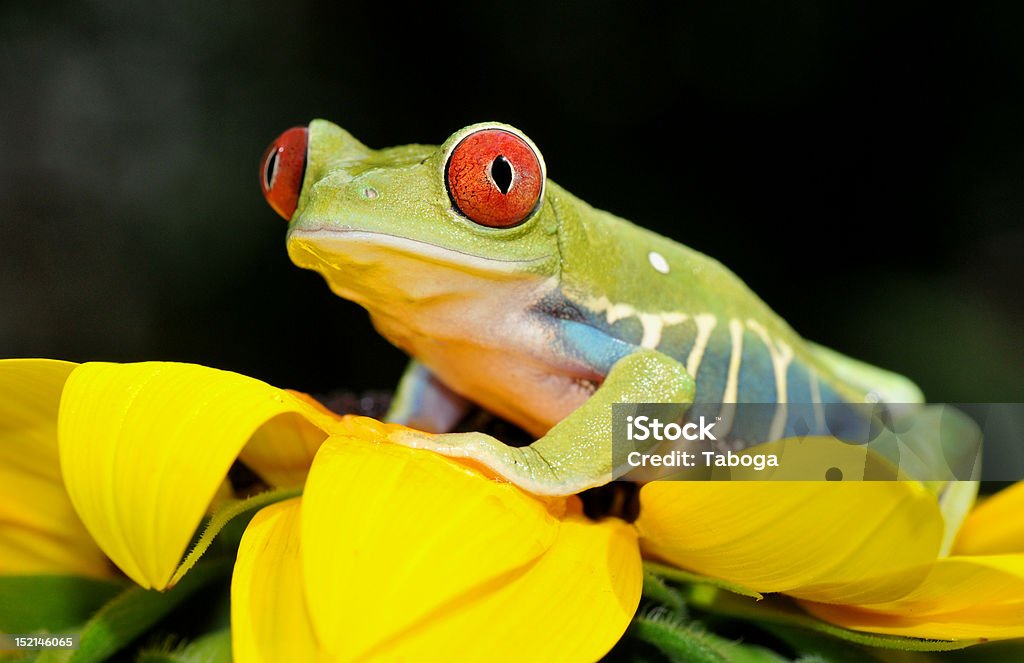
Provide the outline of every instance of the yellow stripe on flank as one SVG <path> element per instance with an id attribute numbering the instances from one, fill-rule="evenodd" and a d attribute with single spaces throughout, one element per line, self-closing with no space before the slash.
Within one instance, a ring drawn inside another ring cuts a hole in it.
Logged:
<path id="1" fill-rule="evenodd" d="M 731 342 L 731 351 L 728 368 L 726 385 L 722 397 L 723 406 L 720 412 L 721 427 L 726 433 L 730 432 L 733 424 L 738 396 L 738 376 L 742 358 L 743 338 L 743 327 L 741 321 L 732 318 L 729 322 L 729 330 Z"/>
<path id="2" fill-rule="evenodd" d="M 748 327 L 758 336 L 768 349 L 773 368 L 776 386 L 776 409 L 769 433 L 768 440 L 779 439 L 783 434 L 788 412 L 787 401 L 786 373 L 789 365 L 793 358 L 792 348 L 778 338 L 774 344 L 766 329 L 755 320 L 749 318 L 746 322 Z"/>
<path id="3" fill-rule="evenodd" d="M 654 314 L 641 312 L 637 314 L 643 329 L 643 336 L 640 345 L 645 348 L 650 349 L 656 349 L 660 343 L 663 329 L 666 326 L 682 323 L 687 319 L 687 315 L 680 313 L 662 313 Z"/>
<path id="4" fill-rule="evenodd" d="M 588 301 L 585 305 L 590 309 L 600 314 L 604 314 L 607 323 L 611 325 L 620 320 L 635 317 L 640 322 L 642 329 L 641 347 L 649 349 L 656 349 L 661 340 L 664 327 L 683 323 L 689 318 L 685 313 L 675 312 L 646 312 L 638 310 L 628 303 L 613 303 L 605 296 Z"/>
<path id="5" fill-rule="evenodd" d="M 687 371 L 691 377 L 695 379 L 709 340 L 711 334 L 717 323 L 717 317 L 709 313 L 704 313 L 694 316 L 694 320 L 697 330 L 695 341 L 687 360 L 686 365 Z"/>
<path id="6" fill-rule="evenodd" d="M 742 324 L 739 320 L 731 319 L 729 323 L 729 329 L 731 341 L 731 352 L 727 376 L 727 380 L 722 399 L 723 403 L 733 403 L 737 402 L 738 392 L 738 375 L 742 357 L 743 337 L 743 329 Z"/>

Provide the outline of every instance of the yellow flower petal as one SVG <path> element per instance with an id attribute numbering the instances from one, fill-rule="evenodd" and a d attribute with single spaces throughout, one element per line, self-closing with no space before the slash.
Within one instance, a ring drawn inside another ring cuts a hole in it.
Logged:
<path id="1" fill-rule="evenodd" d="M 1000 639 L 1024 637 L 1024 555 L 1011 555 L 943 558 L 935 563 L 923 583 L 902 598 L 890 602 L 853 607 L 804 603 L 806 609 L 819 617 L 852 629 L 907 636 L 950 640 L 979 638 Z"/>
<path id="2" fill-rule="evenodd" d="M 112 570 L 106 558 L 92 540 L 75 511 L 64 488 L 59 468 L 57 442 L 57 411 L 66 378 L 77 365 L 73 363 L 51 360 L 13 359 L 0 361 L 0 533 L 0 573 L 68 573 L 102 577 L 110 575 Z"/>
<path id="3" fill-rule="evenodd" d="M 137 364 L 88 363 L 77 368 L 67 380 L 59 415 L 60 458 L 65 484 L 76 510 L 100 547 L 125 573 L 143 587 L 164 588 L 232 462 L 246 444 L 268 422 L 275 427 L 275 444 L 305 450 L 310 433 L 288 417 L 301 417 L 326 430 L 345 426 L 293 395 L 246 376 L 195 365 L 151 362 Z M 301 430 L 299 441 L 287 435 Z"/>
<path id="4" fill-rule="evenodd" d="M 316 629 L 327 649 L 348 658 L 367 651 L 432 614 L 442 606 L 489 582 L 500 583 L 543 554 L 557 537 L 558 523 L 541 502 L 526 496 L 511 485 L 485 480 L 477 473 L 433 453 L 349 438 L 331 438 L 322 446 L 310 474 L 303 497 L 303 559 L 309 585 L 307 591 Z"/>
<path id="5" fill-rule="evenodd" d="M 268 421 L 256 431 L 239 456 L 240 460 L 258 474 L 270 485 L 276 487 L 292 487 L 303 485 L 319 446 L 325 438 L 324 431 L 336 430 L 346 430 L 347 426 L 334 414 L 308 395 L 284 389 L 285 394 L 306 405 L 300 412 L 289 412 L 278 415 Z"/>
<path id="6" fill-rule="evenodd" d="M 426 451 L 367 441 L 363 438 L 331 438 L 321 447 L 307 482 L 302 511 L 303 564 L 314 627 L 324 648 L 344 659 L 419 654 L 413 658 L 452 656 L 458 659 L 482 655 L 497 660 L 563 659 L 574 654 L 593 659 L 607 651 L 624 630 L 639 600 L 640 562 L 631 527 L 613 521 L 598 526 L 574 515 L 564 516 L 565 501 L 545 503 L 508 484 L 491 479 L 452 460 Z M 382 440 L 388 427 L 379 424 L 378 438 Z"/>
<path id="7" fill-rule="evenodd" d="M 231 613 L 233 656 L 235 663 L 276 663 L 280 661 L 320 661 L 329 660 L 316 641 L 306 603 L 300 553 L 300 518 L 301 498 L 296 498 L 264 508 L 250 522 L 241 541 L 233 573 L 231 589 Z"/>
<path id="8" fill-rule="evenodd" d="M 937 557 L 944 527 L 936 499 L 918 483 L 893 481 L 863 482 L 708 482 L 656 481 L 643 486 L 640 496 L 641 512 L 637 524 L 644 552 L 683 568 L 730 581 L 759 592 L 781 592 L 818 601 L 849 603 L 890 600 L 906 593 L 923 579 L 928 564 Z"/>
<path id="9" fill-rule="evenodd" d="M 1008 553 L 1024 553 L 1024 518 L 1020 517 L 1024 509 L 1024 482 L 1018 482 L 983 501 L 971 511 L 964 522 L 954 545 L 954 554 L 963 555 L 974 555 Z"/>
<path id="10" fill-rule="evenodd" d="M 546 554 L 535 563 L 528 566 L 521 576 L 483 593 L 474 601 L 458 601 L 433 618 L 394 638 L 377 651 L 396 660 L 417 660 L 423 652 L 442 652 L 452 660 L 531 661 L 591 661 L 601 659 L 621 637 L 636 610 L 640 598 L 642 574 L 635 530 L 621 520 L 611 519 L 596 524 L 581 516 L 572 515 L 562 521 L 558 537 Z"/>

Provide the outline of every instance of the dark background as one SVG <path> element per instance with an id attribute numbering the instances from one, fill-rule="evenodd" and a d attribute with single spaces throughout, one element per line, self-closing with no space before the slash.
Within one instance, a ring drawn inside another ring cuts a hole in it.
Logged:
<path id="1" fill-rule="evenodd" d="M 43 356 L 80 360 L 182 360 L 236 370 L 279 385 L 309 390 L 391 387 L 403 367 L 403 356 L 376 336 L 362 310 L 331 295 L 318 275 L 292 267 L 283 248 L 285 224 L 263 203 L 257 182 L 257 163 L 265 146 L 283 129 L 319 116 L 334 120 L 371 146 L 440 141 L 472 121 L 501 120 L 522 128 L 543 150 L 552 178 L 590 202 L 722 259 L 807 337 L 913 377 L 933 401 L 1024 401 L 1024 93 L 1024 6 L 964 7 L 949 13 L 927 3 L 835 4 L 768 2 L 729 8 L 711 2 L 658 11 L 633 3 L 590 2 L 578 7 L 548 2 L 461 3 L 408 8 L 392 3 L 105 2 L 4 3 L 0 12 L 0 356 Z"/>

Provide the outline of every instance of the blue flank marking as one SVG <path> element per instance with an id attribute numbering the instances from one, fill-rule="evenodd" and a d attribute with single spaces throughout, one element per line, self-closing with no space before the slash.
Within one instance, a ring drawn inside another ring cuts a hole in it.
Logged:
<path id="1" fill-rule="evenodd" d="M 585 323 L 568 320 L 558 320 L 556 331 L 566 355 L 582 362 L 596 371 L 606 375 L 618 360 L 633 352 L 637 347 L 609 335 L 600 330 Z"/>
<path id="2" fill-rule="evenodd" d="M 687 412 L 686 419 L 697 422 L 702 414 L 707 420 L 712 420 L 719 415 L 721 402 L 724 395 L 731 352 L 731 341 L 727 325 L 717 324 L 709 338 L 702 360 L 697 369 L 694 403 Z M 685 365 L 690 348 L 687 348 L 685 354 L 678 360 Z"/>
<path id="3" fill-rule="evenodd" d="M 750 330 L 744 330 L 742 356 L 739 372 L 738 381 L 737 401 L 743 403 L 776 403 L 776 388 L 773 365 L 769 351 L 759 336 Z"/>
<path id="4" fill-rule="evenodd" d="M 730 448 L 743 448 L 766 441 L 775 414 L 776 382 L 770 352 L 758 334 L 744 328 L 742 353 L 737 384 L 737 407 L 732 428 L 727 438 Z M 817 427 L 812 399 L 810 368 L 795 358 L 789 365 L 787 375 L 787 418 L 783 436 L 821 435 L 843 431 L 854 437 L 861 437 L 865 421 L 855 407 L 844 407 L 845 401 L 825 380 L 818 378 L 818 388 L 825 417 L 825 427 Z M 606 375 L 617 361 L 639 348 L 639 337 L 633 342 L 621 339 L 618 335 L 632 336 L 641 333 L 638 325 L 607 325 L 604 319 L 585 309 L 586 322 L 554 317 L 557 341 L 564 355 L 582 363 L 598 373 Z M 694 403 L 685 416 L 686 421 L 697 421 L 701 415 L 713 421 L 719 415 L 726 384 L 732 347 L 727 320 L 720 318 L 711 335 L 697 371 Z M 658 350 L 685 364 L 696 338 L 696 324 L 692 317 L 684 323 L 665 327 Z"/>
<path id="5" fill-rule="evenodd" d="M 689 317 L 684 323 L 665 326 L 662 331 L 661 340 L 658 346 L 658 350 L 671 357 L 685 364 L 689 354 L 696 340 L 697 332 L 697 326 L 693 317 Z M 712 352 L 710 341 L 707 352 Z"/>
<path id="6" fill-rule="evenodd" d="M 784 436 L 820 435 L 837 435 L 854 439 L 858 439 L 865 434 L 866 416 L 867 410 L 859 405 L 850 405 L 828 384 L 819 376 L 818 381 L 818 389 L 821 399 L 822 425 L 818 427 L 812 400 L 810 369 L 802 363 L 795 361 L 791 364 L 787 377 L 787 388 L 790 403 L 788 410 Z"/>
<path id="7" fill-rule="evenodd" d="M 737 399 L 738 403 L 776 403 L 776 392 L 773 365 L 769 351 L 759 336 L 746 328 L 743 333 L 742 357 L 738 374 Z M 731 439 L 743 441 L 746 446 L 766 439 L 774 416 L 775 407 L 759 406 L 738 406 L 730 435 Z"/>
<path id="8" fill-rule="evenodd" d="M 784 437 L 825 434 L 824 426 L 819 427 L 816 420 L 815 407 L 813 402 L 809 369 L 801 362 L 795 360 L 790 364 L 787 374 L 787 388 L 788 398 L 787 419 L 783 433 Z"/>
<path id="9" fill-rule="evenodd" d="M 697 375 L 693 376 L 696 382 L 695 403 L 720 403 L 724 394 L 731 352 L 731 343 L 727 326 L 717 324 L 710 335 L 702 360 L 697 368 Z M 689 352 L 678 360 L 685 365 Z"/>

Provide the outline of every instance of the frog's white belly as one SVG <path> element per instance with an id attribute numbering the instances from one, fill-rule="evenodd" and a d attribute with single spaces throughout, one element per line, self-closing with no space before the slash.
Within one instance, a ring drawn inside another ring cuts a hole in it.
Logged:
<path id="1" fill-rule="evenodd" d="M 454 391 L 539 437 L 578 407 L 592 394 L 600 377 L 558 354 L 554 328 L 543 324 L 543 318 L 530 316 L 524 295 L 536 296 L 535 292 L 506 293 L 511 297 L 493 296 L 472 301 L 454 300 L 430 305 L 426 311 L 420 308 L 415 316 L 398 316 L 371 312 L 375 327 L 385 337 L 429 368 L 440 380 Z M 409 320 L 415 320 L 415 329 L 410 325 Z"/>
<path id="2" fill-rule="evenodd" d="M 379 333 L 421 362 L 452 390 L 539 437 L 583 403 L 603 376 L 562 355 L 554 325 L 534 309 L 536 303 L 558 286 L 556 278 L 539 275 L 556 271 L 545 263 L 557 260 L 553 255 L 517 262 L 476 257 L 435 245 L 380 233 L 319 227 L 315 220 L 307 222 L 311 229 L 293 229 L 289 239 L 289 252 L 295 264 L 320 271 L 334 292 L 367 308 Z"/>

